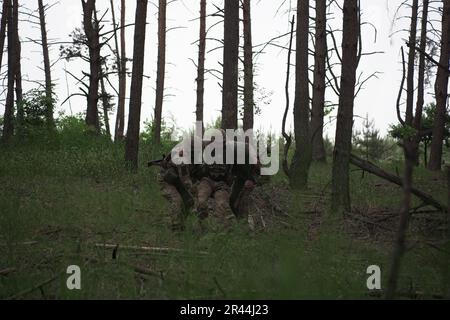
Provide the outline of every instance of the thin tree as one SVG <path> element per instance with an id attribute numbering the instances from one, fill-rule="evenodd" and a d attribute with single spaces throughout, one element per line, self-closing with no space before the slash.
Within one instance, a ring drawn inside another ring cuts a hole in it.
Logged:
<path id="1" fill-rule="evenodd" d="M 1 69 L 3 61 L 4 46 L 5 44 L 6 35 L 8 19 L 8 14 L 9 10 L 8 10 L 10 2 L 9 0 L 3 0 L 2 11 L 2 15 L 0 23 L 0 51 L 1 49 L 0 58 L 0 69 Z"/>
<path id="2" fill-rule="evenodd" d="M 423 110 L 425 102 L 424 100 L 425 88 L 426 56 L 420 53 L 419 59 L 418 80 L 417 97 L 417 101 L 414 119 L 414 128 L 419 132 L 422 128 L 422 124 Z M 420 42 L 420 52 L 425 52 L 427 44 L 427 33 L 429 5 L 429 0 L 423 0 L 422 9 L 421 31 Z M 419 155 L 418 153 L 419 140 L 415 141 L 417 152 L 417 160 Z"/>
<path id="3" fill-rule="evenodd" d="M 400 215 L 400 221 L 397 233 L 396 243 L 393 254 L 391 267 L 386 294 L 386 299 L 393 299 L 397 288 L 397 282 L 400 270 L 401 260 L 405 252 L 406 233 L 408 228 L 410 217 L 411 198 L 413 182 L 413 172 L 416 159 L 415 138 L 407 135 L 403 139 L 403 145 L 405 161 L 403 184 L 403 197 Z M 414 97 L 414 83 L 413 79 L 414 75 L 416 46 L 414 44 L 416 40 L 418 15 L 418 0 L 414 0 L 412 6 L 409 54 L 408 64 L 413 64 L 408 66 L 407 83 L 407 105 L 405 121 L 401 121 L 404 128 L 412 128 L 414 124 L 413 102 L 411 101 Z M 402 60 L 403 58 L 403 48 L 402 50 Z M 403 88 L 401 88 L 400 95 Z"/>
<path id="4" fill-rule="evenodd" d="M 15 96 L 14 92 L 16 61 L 16 48 L 17 50 L 16 44 L 14 26 L 13 4 L 10 0 L 8 8 L 8 23 L 7 27 L 8 43 L 8 70 L 7 93 L 5 108 L 3 130 L 3 140 L 7 142 L 13 137 L 14 133 L 14 100 Z"/>
<path id="5" fill-rule="evenodd" d="M 314 73 L 313 96 L 312 101 L 311 126 L 312 155 L 314 160 L 322 162 L 326 161 L 326 154 L 323 137 L 324 125 L 326 82 L 326 63 L 327 47 L 326 24 L 326 19 L 327 0 L 316 0 L 316 16 L 315 21 L 316 25 L 315 36 L 315 51 L 314 58 L 315 62 Z"/>
<path id="6" fill-rule="evenodd" d="M 119 141 L 123 140 L 124 136 L 125 122 L 125 110 L 126 88 L 127 80 L 126 69 L 126 65 L 127 61 L 126 56 L 125 22 L 126 8 L 125 0 L 121 0 L 120 34 L 120 50 L 119 48 L 119 44 L 116 25 L 116 19 L 113 0 L 111 0 L 111 7 L 113 20 L 116 51 L 117 67 L 118 72 L 119 76 L 119 84 L 118 101 L 117 114 L 115 128 L 115 141 Z"/>
<path id="7" fill-rule="evenodd" d="M 252 32 L 251 7 L 251 0 L 243 0 L 243 22 L 244 44 L 244 104 L 243 127 L 244 131 L 254 128 L 254 78 L 253 55 Z"/>
<path id="8" fill-rule="evenodd" d="M 435 85 L 436 107 L 436 111 L 434 121 L 433 134 L 430 151 L 430 158 L 428 166 L 428 169 L 434 171 L 440 171 L 442 164 L 443 143 L 445 132 L 445 121 L 448 97 L 449 68 L 450 52 L 450 1 L 444 1 L 444 4 L 442 16 L 442 27 L 441 50 L 440 58 Z"/>
<path id="9" fill-rule="evenodd" d="M 352 148 L 352 138 L 356 74 L 358 63 L 358 47 L 360 28 L 360 10 L 358 0 L 344 0 L 343 15 L 342 63 L 340 91 L 334 152 L 332 174 L 332 210 L 336 212 L 351 211 L 350 190 L 350 156 Z"/>
<path id="10" fill-rule="evenodd" d="M 94 18 L 95 11 L 96 9 L 95 0 L 81 0 L 83 9 L 83 24 L 89 50 L 89 63 L 90 67 L 89 82 L 89 86 L 87 100 L 86 124 L 98 134 L 100 133 L 100 125 L 98 113 L 98 101 L 99 97 L 98 93 L 101 68 L 101 56 L 100 52 L 101 50 L 99 38 L 99 27 Z"/>
<path id="11" fill-rule="evenodd" d="M 309 169 L 311 161 L 310 118 L 309 80 L 309 67 L 308 62 L 309 54 L 308 50 L 309 30 L 309 0 L 297 0 L 297 11 L 296 66 L 295 98 L 294 107 L 294 123 L 295 145 L 296 147 L 290 170 L 290 185 L 296 189 L 303 189 L 307 187 L 308 181 Z"/>
<path id="12" fill-rule="evenodd" d="M 144 66 L 145 48 L 146 26 L 148 0 L 137 0 L 137 5 L 136 9 L 135 22 L 134 43 L 133 60 L 129 113 L 128 128 L 126 139 L 125 154 L 125 160 L 133 170 L 137 170 L 138 166 L 139 142 L 140 123 L 141 115 L 142 94 L 143 78 Z"/>
<path id="13" fill-rule="evenodd" d="M 222 129 L 238 129 L 238 74 L 239 52 L 239 25 L 240 21 L 239 16 L 239 1 L 233 0 L 225 0 L 224 34 L 224 45 L 223 68 L 222 119 Z"/>
<path id="14" fill-rule="evenodd" d="M 24 112 L 22 103 L 23 99 L 22 77 L 21 64 L 21 44 L 19 34 L 19 0 L 13 0 L 13 11 L 14 33 L 14 38 L 16 49 L 15 54 L 15 88 L 16 96 L 17 118 L 17 128 L 19 131 L 22 129 L 24 120 Z"/>
<path id="15" fill-rule="evenodd" d="M 166 39 L 167 9 L 167 0 L 159 0 L 158 21 L 158 56 L 157 69 L 156 92 L 155 110 L 153 131 L 154 135 L 153 139 L 155 144 L 158 145 L 161 143 L 161 138 L 162 116 L 164 96 L 165 79 L 166 61 Z"/>
<path id="16" fill-rule="evenodd" d="M 197 87 L 196 94 L 197 92 L 196 101 L 196 121 L 201 122 L 203 127 L 204 117 L 204 98 L 205 66 L 206 44 L 206 4 L 206 0 L 200 0 L 200 20 L 199 43 L 199 49 L 197 69 L 197 77 L 196 81 L 197 83 Z"/>
<path id="17" fill-rule="evenodd" d="M 49 127 L 54 127 L 53 108 L 53 89 L 51 73 L 51 66 L 50 62 L 48 40 L 47 35 L 45 13 L 45 7 L 42 0 L 38 0 L 38 7 L 40 24 L 41 34 L 41 42 L 43 53 L 45 80 L 46 107 L 45 113 L 46 115 L 46 120 Z"/>

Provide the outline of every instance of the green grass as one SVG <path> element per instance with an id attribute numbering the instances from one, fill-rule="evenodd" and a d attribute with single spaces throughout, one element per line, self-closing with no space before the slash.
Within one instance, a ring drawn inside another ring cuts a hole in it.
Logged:
<path id="1" fill-rule="evenodd" d="M 275 219 L 265 232 L 251 233 L 243 222 L 227 232 L 199 232 L 196 219 L 191 217 L 184 232 L 174 233 L 170 230 L 166 213 L 166 203 L 159 193 L 155 169 L 148 169 L 143 165 L 138 173 L 133 175 L 127 172 L 123 165 L 123 147 L 114 145 L 102 139 L 89 138 L 57 143 L 43 143 L 0 147 L 0 270 L 15 268 L 14 272 L 0 276 L 0 298 L 9 298 L 61 273 L 58 279 L 18 298 L 35 299 L 307 299 L 315 298 L 338 299 L 365 299 L 370 297 L 366 285 L 368 265 L 380 265 L 383 273 L 383 286 L 386 282 L 391 248 L 388 242 L 364 241 L 355 239 L 344 231 L 340 217 L 326 219 L 305 213 L 320 200 L 320 208 L 325 212 L 329 206 L 330 165 L 314 165 L 311 172 L 310 190 L 300 193 L 292 193 L 288 215 Z M 400 283 L 401 292 L 422 291 L 424 297 L 449 294 L 448 283 L 448 254 L 425 245 L 418 245 L 409 251 L 404 261 Z M 360 171 L 352 175 L 352 196 L 355 206 L 362 208 L 384 207 L 395 208 L 399 206 L 401 191 L 393 186 L 373 189 L 377 179 L 367 175 L 362 180 Z M 166 254 L 119 248 L 117 259 L 112 259 L 112 250 L 95 247 L 96 243 L 175 248 L 183 251 Z M 82 270 L 82 291 L 67 291 L 65 269 L 70 265 L 79 265 Z M 442 183 L 429 182 L 429 175 L 419 169 L 416 177 L 419 184 L 444 202 L 446 192 Z M 159 157 L 160 152 L 145 144 L 141 151 L 141 162 Z M 152 270 L 164 276 L 140 275 L 133 270 L 137 266 Z M 281 173 L 270 181 L 273 185 L 282 185 L 287 181 Z M 314 218 L 318 224 L 312 230 Z"/>

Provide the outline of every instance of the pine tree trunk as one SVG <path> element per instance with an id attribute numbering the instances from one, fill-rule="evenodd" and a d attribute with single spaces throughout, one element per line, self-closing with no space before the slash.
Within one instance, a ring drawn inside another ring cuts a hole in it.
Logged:
<path id="1" fill-rule="evenodd" d="M 14 133 L 14 101 L 15 95 L 14 91 L 16 62 L 16 42 L 15 37 L 14 26 L 13 5 L 11 0 L 8 7 L 8 23 L 7 27 L 8 43 L 8 74 L 7 95 L 6 99 L 5 108 L 3 130 L 3 139 L 6 143 L 13 137 Z"/>
<path id="2" fill-rule="evenodd" d="M 297 5 L 297 10 L 296 69 L 295 98 L 294 107 L 294 120 L 295 142 L 296 148 L 290 171 L 290 182 L 292 187 L 296 189 L 303 189 L 307 187 L 308 182 L 309 168 L 311 163 L 312 155 L 310 129 L 310 112 L 309 89 L 309 66 L 308 62 L 309 54 L 308 50 L 309 36 L 309 0 L 298 0 Z"/>
<path id="3" fill-rule="evenodd" d="M 96 8 L 95 4 L 95 0 L 82 0 L 84 17 L 83 23 L 89 50 L 90 77 L 87 101 L 86 122 L 87 125 L 98 134 L 100 134 L 100 127 L 98 111 L 98 104 L 99 94 L 98 96 L 99 87 L 101 60 L 99 38 L 99 27 L 94 21 L 94 16 Z"/>
<path id="4" fill-rule="evenodd" d="M 132 78 L 131 83 L 128 128 L 126 139 L 125 156 L 126 161 L 133 170 L 137 170 L 138 166 L 139 142 L 140 125 L 141 113 L 142 95 L 143 77 L 144 67 L 145 47 L 146 27 L 148 0 L 137 0 L 136 14 L 135 19 L 134 45 L 133 58 Z"/>
<path id="5" fill-rule="evenodd" d="M 252 28 L 251 11 L 251 0 L 243 0 L 243 21 L 244 43 L 244 106 L 243 129 L 246 131 L 254 128 L 254 85 L 253 62 Z"/>
<path id="6" fill-rule="evenodd" d="M 200 20 L 199 43 L 199 50 L 197 70 L 197 86 L 196 119 L 197 122 L 201 122 L 203 128 L 204 116 L 204 98 L 205 66 L 206 44 L 206 0 L 200 0 Z"/>
<path id="7" fill-rule="evenodd" d="M 352 148 L 352 138 L 356 73 L 358 62 L 359 20 L 359 11 L 358 0 L 345 0 L 343 11 L 342 70 L 338 113 L 332 173 L 332 210 L 339 213 L 351 211 L 350 190 L 350 175 L 349 168 L 350 156 Z"/>
<path id="8" fill-rule="evenodd" d="M 22 77 L 21 66 L 21 44 L 19 34 L 19 29 L 18 25 L 19 19 L 19 5 L 18 0 L 13 0 L 14 30 L 14 37 L 16 49 L 15 54 L 16 54 L 15 59 L 16 66 L 15 69 L 15 81 L 16 85 L 15 89 L 16 93 L 17 123 L 17 130 L 20 131 L 22 130 L 24 122 L 24 112 L 22 103 L 23 99 Z"/>
<path id="9" fill-rule="evenodd" d="M 166 56 L 166 20 L 167 4 L 167 0 L 159 0 L 158 28 L 158 62 L 157 71 L 156 94 L 155 108 L 154 125 L 154 135 L 153 140 L 156 145 L 160 145 L 161 141 L 162 114 L 164 97 L 165 76 Z"/>
<path id="10" fill-rule="evenodd" d="M 106 132 L 106 133 L 110 138 L 111 136 L 111 132 L 109 120 L 109 116 L 110 104 L 109 99 L 104 80 L 105 75 L 104 74 L 102 69 L 101 68 L 100 81 L 101 93 L 103 109 L 103 114 Z"/>
<path id="11" fill-rule="evenodd" d="M 239 1 L 233 0 L 225 0 L 224 36 L 223 76 L 222 111 L 222 129 L 238 129 L 238 74 L 239 52 Z"/>
<path id="12" fill-rule="evenodd" d="M 326 0 L 316 0 L 316 11 L 315 58 L 314 81 L 312 104 L 311 127 L 313 160 L 323 162 L 326 162 L 326 154 L 323 137 L 324 127 L 324 117 L 326 82 L 326 63 L 327 47 L 326 24 L 326 14 L 327 4 Z"/>
<path id="13" fill-rule="evenodd" d="M 414 116 L 414 93 L 415 85 L 414 81 L 415 71 L 416 46 L 417 36 L 418 12 L 418 0 L 413 0 L 412 6 L 412 10 L 411 29 L 409 39 L 408 69 L 407 74 L 407 94 L 406 109 L 405 122 L 412 125 Z"/>
<path id="14" fill-rule="evenodd" d="M 46 107 L 46 119 L 48 127 L 54 127 L 53 107 L 53 94 L 52 85 L 51 68 L 48 43 L 46 26 L 45 13 L 45 8 L 42 0 L 38 0 L 38 8 L 40 21 L 41 37 L 42 44 L 44 65 L 45 79 Z"/>
<path id="15" fill-rule="evenodd" d="M 7 29 L 8 17 L 8 10 L 10 2 L 10 0 L 3 0 L 2 11 L 2 15 L 0 25 L 0 51 L 1 49 L 0 58 L 0 71 L 3 64 L 3 60 L 5 43 Z"/>
<path id="16" fill-rule="evenodd" d="M 115 42 L 116 50 L 117 68 L 119 79 L 119 86 L 118 101 L 117 114 L 115 128 L 115 141 L 120 141 L 124 139 L 125 116 L 126 83 L 126 65 L 125 22 L 126 7 L 125 6 L 125 0 L 121 0 L 121 12 L 120 33 L 121 37 L 120 46 L 119 45 L 117 30 L 114 31 Z M 113 19 L 113 24 L 115 29 L 117 29 L 116 19 L 114 7 L 114 0 L 111 0 L 111 7 Z"/>
<path id="17" fill-rule="evenodd" d="M 395 296 L 401 263 L 405 250 L 406 236 L 410 219 L 411 196 L 413 185 L 413 175 L 417 152 L 415 148 L 415 137 L 404 137 L 403 143 L 405 162 L 404 176 L 403 181 L 403 200 L 400 215 L 400 221 L 397 233 L 396 245 L 394 249 L 386 294 L 386 299 L 393 299 Z M 414 79 L 415 45 L 417 31 L 418 9 L 418 0 L 414 0 L 412 6 L 410 38 L 410 47 L 408 73 L 407 106 L 407 110 L 404 124 L 408 127 L 414 127 L 413 105 L 414 91 Z"/>
<path id="18" fill-rule="evenodd" d="M 444 1 L 444 5 L 442 19 L 442 33 L 441 46 L 440 65 L 445 68 L 439 67 L 437 73 L 435 85 L 436 105 L 436 112 L 434 121 L 433 134 L 430 151 L 430 157 L 428 167 L 429 170 L 436 171 L 440 171 L 442 164 L 443 143 L 445 131 L 445 119 L 447 110 L 448 90 L 449 75 L 447 70 L 449 70 L 450 50 L 450 1 Z"/>
<path id="19" fill-rule="evenodd" d="M 418 132 L 421 130 L 422 124 L 424 102 L 425 86 L 425 72 L 426 64 L 425 55 L 420 54 L 419 60 L 418 81 L 418 87 L 417 89 L 418 93 L 416 109 L 414 119 L 414 127 Z M 421 31 L 420 48 L 421 52 L 425 52 L 427 44 L 427 28 L 428 22 L 429 0 L 423 0 L 422 18 L 421 27 Z M 414 149 L 416 166 L 420 164 L 419 157 L 420 157 L 419 152 L 420 139 L 421 138 L 417 137 L 414 142 Z"/>

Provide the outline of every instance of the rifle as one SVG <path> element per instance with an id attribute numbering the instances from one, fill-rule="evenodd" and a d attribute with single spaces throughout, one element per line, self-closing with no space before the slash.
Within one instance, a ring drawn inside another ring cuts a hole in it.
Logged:
<path id="1" fill-rule="evenodd" d="M 166 160 L 167 160 L 165 155 L 163 155 L 162 159 L 157 160 L 153 160 L 149 162 L 148 163 L 148 167 L 158 166 L 162 166 Z"/>

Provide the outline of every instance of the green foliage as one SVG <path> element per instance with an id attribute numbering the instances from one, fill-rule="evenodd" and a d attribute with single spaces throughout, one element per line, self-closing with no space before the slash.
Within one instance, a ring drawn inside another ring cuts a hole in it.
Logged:
<path id="1" fill-rule="evenodd" d="M 156 150 L 152 150 L 158 153 L 151 156 L 159 158 L 161 154 L 167 154 L 177 143 L 176 141 L 172 141 L 172 138 L 176 135 L 176 130 L 174 122 L 170 123 L 163 119 L 161 125 L 161 146 Z M 143 145 L 147 147 L 154 148 L 153 142 L 154 132 L 154 120 L 144 122 L 144 127 L 141 133 L 140 138 Z"/>
<path id="2" fill-rule="evenodd" d="M 398 140 L 411 139 L 417 135 L 417 130 L 414 128 L 410 126 L 405 126 L 398 124 L 400 125 L 392 125 L 390 130 L 389 132 L 392 137 Z"/>
<path id="3" fill-rule="evenodd" d="M 432 130 L 434 125 L 434 121 L 436 110 L 436 106 L 435 102 L 430 104 L 426 105 L 423 111 L 424 113 L 422 121 L 422 130 L 427 131 Z M 444 140 L 447 141 L 447 145 L 450 138 L 450 116 L 447 112 L 445 118 L 445 125 Z M 431 142 L 432 138 L 432 133 L 429 134 L 424 136 L 422 139 L 423 142 Z"/>
<path id="4" fill-rule="evenodd" d="M 20 127 L 21 134 L 32 135 L 35 130 L 39 130 L 44 128 L 48 128 L 51 124 L 47 124 L 47 114 L 49 111 L 52 112 L 53 106 L 56 102 L 56 101 L 53 97 L 49 98 L 47 96 L 45 90 L 37 89 L 32 89 L 24 94 L 23 99 L 20 106 L 18 106 L 18 109 L 22 110 L 23 114 L 22 123 L 18 124 Z"/>
<path id="5" fill-rule="evenodd" d="M 374 120 L 371 121 L 367 116 L 363 124 L 363 129 L 354 133 L 353 139 L 354 151 L 362 155 L 367 159 L 372 160 L 379 160 L 383 158 L 387 150 L 385 139 L 382 138 L 378 129 L 375 128 Z"/>

